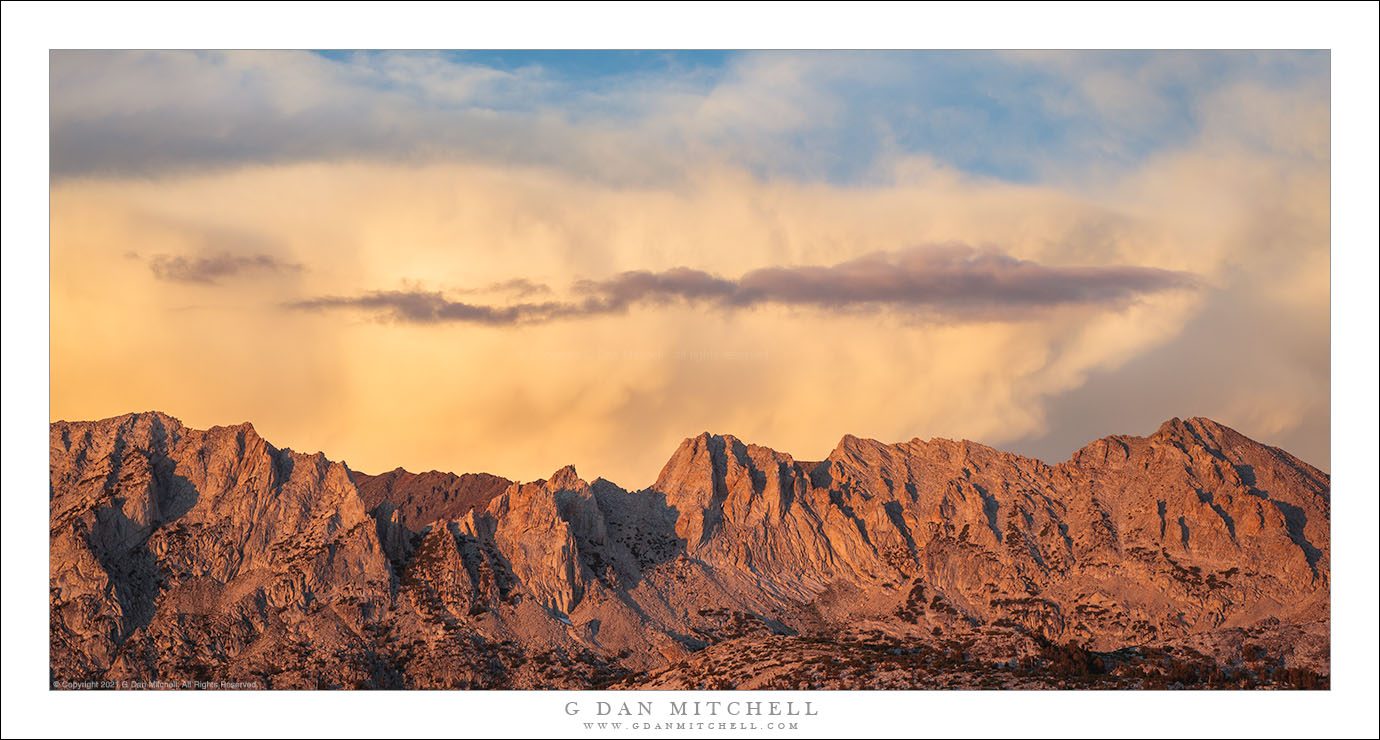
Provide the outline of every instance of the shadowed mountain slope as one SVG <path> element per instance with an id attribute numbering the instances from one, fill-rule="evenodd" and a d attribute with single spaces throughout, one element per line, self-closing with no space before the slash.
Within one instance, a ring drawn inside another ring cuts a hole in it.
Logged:
<path id="1" fill-rule="evenodd" d="M 1330 477 L 1288 454 L 1207 419 L 1170 420 L 1148 437 L 1114 436 L 1095 441 L 1056 466 L 973 443 L 937 439 L 889 444 L 846 436 L 824 461 L 808 462 L 728 436 L 704 434 L 683 441 L 650 488 L 629 492 L 601 479 L 587 482 L 568 466 L 545 480 L 519 484 L 486 474 L 352 473 L 344 464 L 272 447 L 247 424 L 193 431 L 167 415 L 146 412 L 93 422 L 54 422 L 50 430 L 51 663 L 54 679 L 237 680 L 273 687 L 874 687 L 1099 685 L 1324 685 L 1329 665 Z"/>

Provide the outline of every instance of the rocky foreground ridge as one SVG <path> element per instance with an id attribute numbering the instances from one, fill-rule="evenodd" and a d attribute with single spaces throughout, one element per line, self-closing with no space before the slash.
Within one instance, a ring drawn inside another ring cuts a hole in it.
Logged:
<path id="1" fill-rule="evenodd" d="M 326 458 L 273 447 L 246 424 L 197 431 L 162 413 L 138 413 L 100 421 L 51 423 L 50 528 L 52 681 L 231 682 L 268 688 L 720 688 L 1133 687 L 1325 687 L 1329 670 L 1330 481 L 1327 473 L 1208 419 L 1170 420 L 1149 437 L 1115 436 L 1095 441 L 1056 466 L 972 443 L 938 439 L 887 444 L 846 435 L 824 461 L 808 462 L 727 436 L 705 434 L 683 441 L 650 488 L 629 492 L 601 478 L 589 483 L 568 466 L 547 479 L 523 484 L 484 474 L 360 474 Z"/>

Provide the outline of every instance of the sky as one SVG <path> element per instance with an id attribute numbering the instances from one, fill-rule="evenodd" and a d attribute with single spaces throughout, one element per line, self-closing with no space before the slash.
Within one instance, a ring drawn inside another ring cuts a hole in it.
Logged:
<path id="1" fill-rule="evenodd" d="M 1087 442 L 1112 434 L 1149 434 L 1169 417 L 1208 416 L 1329 470 L 1330 61 L 1327 52 L 318 52 L 53 52 L 50 57 L 51 419 L 92 419 L 157 408 L 197 428 L 250 421 L 270 443 L 344 460 L 352 469 L 483 471 L 527 481 L 569 465 L 632 489 L 649 485 L 681 439 L 709 430 L 812 459 L 825 458 L 845 433 L 891 441 L 961 437 L 1058 463 Z"/>

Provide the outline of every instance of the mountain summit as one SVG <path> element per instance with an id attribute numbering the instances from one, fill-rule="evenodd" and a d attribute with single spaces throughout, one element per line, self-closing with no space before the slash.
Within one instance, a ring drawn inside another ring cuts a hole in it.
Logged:
<path id="1" fill-rule="evenodd" d="M 93 422 L 54 422 L 50 428 L 51 669 L 54 680 L 236 681 L 271 688 L 833 688 L 1326 685 L 1329 646 L 1330 478 L 1304 462 L 1208 419 L 1169 420 L 1149 437 L 1107 436 L 1055 466 L 970 442 L 938 439 L 887 444 L 847 435 L 823 461 L 808 462 L 725 435 L 700 434 L 677 447 L 651 488 L 630 492 L 564 467 L 545 480 L 521 484 L 485 474 L 391 472 L 371 477 L 324 458 L 273 447 L 246 424 L 197 431 L 162 413 L 139 413 Z"/>

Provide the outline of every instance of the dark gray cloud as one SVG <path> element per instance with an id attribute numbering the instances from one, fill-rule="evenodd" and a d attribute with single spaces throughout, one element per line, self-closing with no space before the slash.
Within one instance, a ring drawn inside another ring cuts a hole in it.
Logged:
<path id="1" fill-rule="evenodd" d="M 410 323 L 469 323 L 499 325 L 540 322 L 591 311 L 578 311 L 573 304 L 553 302 L 541 303 L 521 303 L 504 306 L 477 304 L 448 300 L 439 292 L 405 290 L 401 291 L 378 291 L 354 297 L 325 296 L 288 304 L 290 308 L 303 310 L 354 309 L 376 312 L 392 320 Z"/>
<path id="2" fill-rule="evenodd" d="M 301 264 L 289 263 L 268 254 L 237 255 L 225 252 L 190 257 L 159 254 L 150 258 L 149 266 L 156 279 L 172 282 L 215 285 L 222 279 L 231 278 L 248 273 L 273 273 L 296 272 L 303 270 Z"/>
<path id="3" fill-rule="evenodd" d="M 660 273 L 645 271 L 627 271 L 605 280 L 582 280 L 575 283 L 574 290 L 610 311 L 621 310 L 634 303 L 642 302 L 663 303 L 680 300 L 691 301 L 707 301 L 738 304 L 736 298 L 741 285 L 731 280 L 716 277 L 706 272 L 682 267 L 677 267 Z"/>
<path id="4" fill-rule="evenodd" d="M 617 309 L 636 302 L 705 301 L 731 307 L 777 304 L 831 309 L 886 305 L 927 309 L 945 313 L 1048 307 L 1070 304 L 1101 304 L 1121 302 L 1140 294 L 1193 285 L 1193 278 L 1187 274 L 1136 266 L 1054 267 L 1018 259 L 990 250 L 977 250 L 956 244 L 915 248 L 894 253 L 876 253 L 832 266 L 769 267 L 750 271 L 735 282 L 681 267 L 661 273 L 627 272 L 605 281 L 582 281 L 575 286 L 579 292 L 599 297 Z"/>
<path id="5" fill-rule="evenodd" d="M 551 288 L 547 285 L 531 281 L 525 278 L 516 278 L 490 284 L 483 292 L 496 293 L 505 293 L 519 299 L 539 295 L 551 294 Z"/>
<path id="6" fill-rule="evenodd" d="M 380 291 L 352 297 L 325 296 L 290 304 L 293 309 L 354 309 L 374 312 L 388 319 L 412 323 L 471 323 L 497 325 L 541 323 L 561 319 L 621 313 L 636 305 L 695 304 L 729 310 L 778 305 L 840 311 L 891 308 L 933 317 L 974 318 L 1018 318 L 1036 310 L 1076 304 L 1115 308 L 1150 293 L 1197 287 L 1196 277 L 1186 273 L 1136 266 L 1048 266 L 995 252 L 954 245 L 915 248 L 895 253 L 877 253 L 831 266 L 770 267 L 750 271 L 735 281 L 681 266 L 661 272 L 628 271 L 603 280 L 582 280 L 574 283 L 572 300 L 490 305 L 453 301 L 436 291 Z"/>

